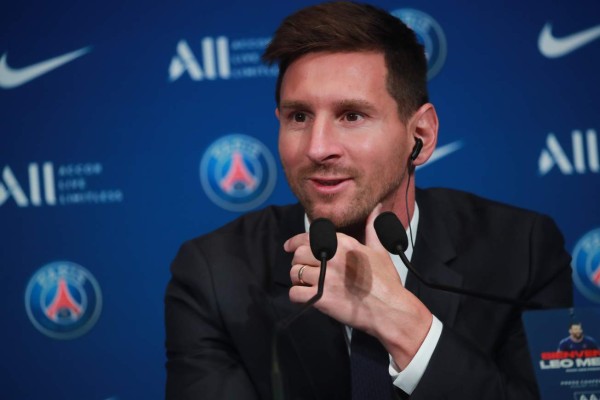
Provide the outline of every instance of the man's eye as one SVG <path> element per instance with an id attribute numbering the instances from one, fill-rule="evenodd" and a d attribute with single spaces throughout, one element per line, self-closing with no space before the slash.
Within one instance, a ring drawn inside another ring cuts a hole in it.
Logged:
<path id="1" fill-rule="evenodd" d="M 293 118 L 295 122 L 299 122 L 301 123 L 306 121 L 306 115 L 305 113 L 297 112 L 293 114 Z"/>
<path id="2" fill-rule="evenodd" d="M 351 112 L 352 113 L 349 113 L 345 114 L 345 117 L 346 121 L 353 122 L 359 121 L 362 117 L 360 114 Z"/>

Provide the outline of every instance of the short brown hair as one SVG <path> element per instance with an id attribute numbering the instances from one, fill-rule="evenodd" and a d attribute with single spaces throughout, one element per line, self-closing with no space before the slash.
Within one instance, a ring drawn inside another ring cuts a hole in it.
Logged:
<path id="1" fill-rule="evenodd" d="M 427 63 L 423 46 L 417 42 L 415 33 L 397 18 L 382 9 L 370 5 L 347 2 L 331 2 L 304 8 L 285 18 L 273 37 L 263 56 L 263 61 L 271 64 L 279 62 L 279 75 L 277 80 L 275 97 L 278 107 L 280 100 L 280 91 L 283 77 L 290 64 L 302 56 L 314 52 L 350 52 L 371 51 L 384 53 L 387 70 L 387 90 L 397 103 L 401 119 L 406 120 L 422 105 L 428 102 L 427 85 Z"/>

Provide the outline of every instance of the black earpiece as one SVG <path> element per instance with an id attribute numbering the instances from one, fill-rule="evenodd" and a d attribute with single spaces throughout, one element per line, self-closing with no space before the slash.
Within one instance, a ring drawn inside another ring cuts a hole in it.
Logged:
<path id="1" fill-rule="evenodd" d="M 416 159 L 420 153 L 421 150 L 423 146 L 423 143 L 421 139 L 420 138 L 416 138 L 415 140 L 415 144 L 413 148 L 412 152 L 410 156 L 410 160 L 412 161 L 416 160 Z"/>

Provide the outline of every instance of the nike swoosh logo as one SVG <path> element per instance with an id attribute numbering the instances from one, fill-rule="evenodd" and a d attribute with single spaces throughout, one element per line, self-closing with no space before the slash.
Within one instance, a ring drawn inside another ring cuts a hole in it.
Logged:
<path id="1" fill-rule="evenodd" d="M 541 53 L 548 58 L 556 58 L 564 56 L 593 41 L 600 38 L 600 25 L 560 38 L 553 36 L 552 31 L 552 24 L 547 22 L 540 33 L 538 40 L 538 48 Z"/>
<path id="2" fill-rule="evenodd" d="M 16 88 L 37 78 L 89 52 L 91 48 L 87 47 L 69 53 L 46 60 L 29 66 L 17 69 L 11 68 L 7 63 L 7 53 L 4 53 L 0 61 L 0 88 L 7 89 Z"/>
<path id="3" fill-rule="evenodd" d="M 458 150 L 463 147 L 462 141 L 458 141 L 436 148 L 429 159 L 426 163 L 422 165 L 417 167 L 417 170 L 422 168 L 428 166 L 434 162 L 439 160 Z"/>

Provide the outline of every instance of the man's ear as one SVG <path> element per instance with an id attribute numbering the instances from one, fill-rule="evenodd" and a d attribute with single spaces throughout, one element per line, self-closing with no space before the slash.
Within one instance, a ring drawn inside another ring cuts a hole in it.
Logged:
<path id="1" fill-rule="evenodd" d="M 417 138 L 422 141 L 422 147 L 417 157 L 413 160 L 413 164 L 416 166 L 424 164 L 431 156 L 436 146 L 438 133 L 439 123 L 436 111 L 434 107 L 431 103 L 426 103 L 419 108 L 412 116 L 409 121 L 408 127 L 408 131 L 415 139 Z M 413 140 L 413 147 L 416 140 Z"/>
<path id="2" fill-rule="evenodd" d="M 277 106 L 275 109 L 275 114 L 277 119 L 279 120 L 280 118 L 279 108 Z"/>

